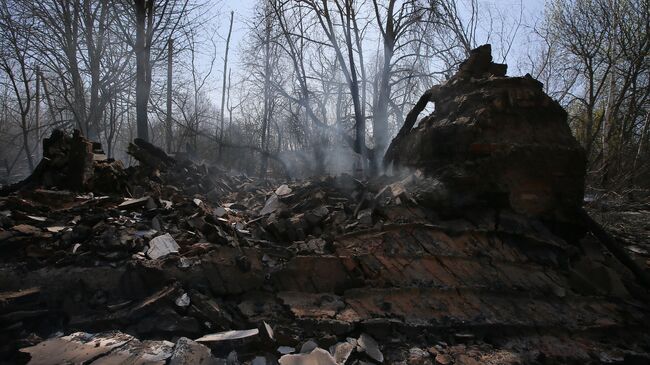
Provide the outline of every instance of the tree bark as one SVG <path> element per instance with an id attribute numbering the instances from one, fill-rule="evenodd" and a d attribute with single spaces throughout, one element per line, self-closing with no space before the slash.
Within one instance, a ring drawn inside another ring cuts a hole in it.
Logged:
<path id="1" fill-rule="evenodd" d="M 230 22 L 228 34 L 226 42 L 225 54 L 224 59 L 223 77 L 222 90 L 221 107 L 220 114 L 220 123 L 219 142 L 218 159 L 222 160 L 224 128 L 224 121 L 226 89 L 226 79 L 229 47 L 231 36 L 234 17 L 234 11 L 231 11 L 230 18 Z"/>
<path id="2" fill-rule="evenodd" d="M 40 69 L 38 65 L 37 65 L 34 72 L 35 78 L 35 95 L 34 99 L 35 104 L 34 127 L 37 144 L 40 139 L 40 99 Z M 38 160 L 38 154 L 37 157 Z"/>
<path id="3" fill-rule="evenodd" d="M 153 21 L 153 0 L 134 0 L 134 7 L 136 18 L 136 38 L 134 50 L 136 55 L 136 115 L 137 137 L 145 141 L 149 142 L 148 119 L 148 103 L 150 92 L 151 82 L 150 45 L 150 34 Z"/>
<path id="4" fill-rule="evenodd" d="M 375 145 L 375 160 L 372 164 L 377 167 L 381 166 L 381 160 L 387 147 L 389 142 L 388 129 L 388 109 L 389 99 L 391 95 L 391 86 L 390 82 L 392 57 L 393 57 L 396 37 L 393 12 L 395 1 L 391 0 L 388 5 L 385 28 L 382 32 L 383 44 L 383 59 L 382 72 L 380 76 L 380 82 L 377 100 L 373 113 L 373 134 Z M 383 28 L 380 21 L 379 10 L 376 0 L 373 3 L 377 20 L 379 23 L 380 29 Z"/>
<path id="5" fill-rule="evenodd" d="M 261 145 L 262 153 L 260 171 L 260 176 L 265 177 L 268 167 L 268 133 L 270 122 L 270 75 L 271 69 L 270 65 L 271 27 L 271 20 L 268 14 L 268 8 L 267 10 L 265 30 L 265 38 L 264 43 L 265 51 L 264 84 L 263 119 L 262 124 Z"/>
<path id="6" fill-rule="evenodd" d="M 166 132 L 166 148 L 168 153 L 172 153 L 172 141 L 173 137 L 172 132 L 172 87 L 173 47 L 173 38 L 170 37 L 168 41 L 167 85 L 166 96 L 167 97 L 166 104 L 166 120 L 165 124 Z"/>

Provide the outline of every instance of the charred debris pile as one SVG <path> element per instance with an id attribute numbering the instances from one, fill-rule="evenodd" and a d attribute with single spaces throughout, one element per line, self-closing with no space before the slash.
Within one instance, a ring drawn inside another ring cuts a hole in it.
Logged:
<path id="1" fill-rule="evenodd" d="M 284 182 L 229 175 L 222 171 L 174 158 L 152 145 L 137 139 L 128 149 L 140 166 L 125 168 L 120 162 L 106 159 L 98 144 L 57 131 L 43 143 L 44 157 L 33 175 L 21 183 L 3 188 L 0 204 L 0 357 L 10 362 L 112 364 L 378 364 L 647 363 L 649 354 L 647 270 L 638 260 L 614 249 L 610 237 L 594 228 L 581 209 L 585 166 L 584 154 L 571 135 L 564 112 L 531 77 L 505 77 L 505 66 L 492 63 L 489 46 L 478 47 L 451 80 L 430 90 L 419 101 L 386 154 L 386 162 L 404 173 L 362 181 L 348 175 Z M 428 101 L 435 102 L 435 111 L 414 127 L 418 116 Z"/>

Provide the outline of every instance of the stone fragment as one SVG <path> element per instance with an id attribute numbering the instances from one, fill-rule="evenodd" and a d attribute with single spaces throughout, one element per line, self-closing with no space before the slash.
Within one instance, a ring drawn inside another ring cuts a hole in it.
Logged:
<path id="1" fill-rule="evenodd" d="M 356 347 L 356 340 L 354 343 L 347 341 L 343 342 L 340 342 L 330 347 L 330 352 L 333 356 L 337 364 L 341 365 L 345 364 L 352 353 Z"/>
<path id="2" fill-rule="evenodd" d="M 311 340 L 307 340 L 307 341 L 303 343 L 300 349 L 300 353 L 307 354 L 305 353 L 310 353 L 315 349 L 319 346 L 318 345 L 315 341 Z"/>
<path id="3" fill-rule="evenodd" d="M 214 208 L 213 212 L 215 216 L 220 217 L 218 218 L 222 217 L 227 214 L 227 212 L 225 208 L 221 207 L 216 207 L 218 208 Z"/>
<path id="4" fill-rule="evenodd" d="M 380 349 L 378 344 L 372 337 L 365 333 L 362 333 L 357 341 L 358 350 L 361 352 L 365 352 L 368 356 L 380 363 L 384 361 L 384 356 Z"/>
<path id="5" fill-rule="evenodd" d="M 176 343 L 171 357 L 168 363 L 170 365 L 210 365 L 225 364 L 225 361 L 220 361 L 213 356 L 209 348 L 192 340 L 182 336 Z"/>
<path id="6" fill-rule="evenodd" d="M 149 248 L 147 251 L 147 255 L 152 259 L 157 259 L 165 256 L 171 253 L 178 253 L 180 248 L 180 247 L 169 233 L 153 238 L 149 243 Z"/>
<path id="7" fill-rule="evenodd" d="M 192 309 L 195 309 L 204 321 L 210 323 L 210 328 L 214 328 L 218 330 L 223 330 L 228 328 L 232 328 L 233 318 L 223 306 L 219 303 L 217 299 L 207 296 L 193 290 L 190 294 Z"/>
<path id="8" fill-rule="evenodd" d="M 446 354 L 438 353 L 435 358 L 437 364 L 444 365 L 448 365 L 452 363 L 452 357 Z"/>
<path id="9" fill-rule="evenodd" d="M 190 305 L 190 298 L 187 293 L 183 293 L 182 295 L 175 300 L 175 304 L 180 307 L 186 307 Z"/>
<path id="10" fill-rule="evenodd" d="M 11 229 L 26 235 L 35 235 L 43 231 L 39 228 L 31 225 L 25 224 L 18 224 L 20 225 L 13 226 Z"/>
<path id="11" fill-rule="evenodd" d="M 35 365 L 81 364 L 99 357 L 133 340 L 132 336 L 119 332 L 108 332 L 95 335 L 83 332 L 77 332 L 66 336 L 53 338 L 40 343 L 36 345 L 19 350 L 32 356 L 28 364 Z"/>
<path id="12" fill-rule="evenodd" d="M 275 194 L 278 196 L 284 196 L 289 194 L 293 191 L 292 190 L 288 185 L 284 184 L 285 185 L 282 185 L 275 190 Z"/>
<path id="13" fill-rule="evenodd" d="M 330 353 L 320 348 L 316 348 L 309 353 L 292 354 L 282 356 L 279 360 L 279 365 L 338 365 L 334 359 L 330 354 Z"/>
<path id="14" fill-rule="evenodd" d="M 259 211 L 259 215 L 264 215 L 272 213 L 281 208 L 282 204 L 279 200 L 277 195 L 273 194 L 266 202 L 264 206 L 260 212 Z"/>
<path id="15" fill-rule="evenodd" d="M 283 355 L 290 354 L 296 351 L 297 350 L 293 347 L 287 346 L 280 346 L 277 348 L 277 352 Z"/>
<path id="16" fill-rule="evenodd" d="M 413 347 L 409 349 L 408 357 L 407 361 L 409 365 L 431 365 L 432 363 L 429 352 L 423 349 L 417 347 Z"/>
<path id="17" fill-rule="evenodd" d="M 122 364 L 145 365 L 164 365 L 171 356 L 174 348 L 174 343 L 167 341 L 140 341 L 135 339 L 122 346 L 114 349 L 109 353 L 93 361 L 90 365 L 118 365 Z"/>

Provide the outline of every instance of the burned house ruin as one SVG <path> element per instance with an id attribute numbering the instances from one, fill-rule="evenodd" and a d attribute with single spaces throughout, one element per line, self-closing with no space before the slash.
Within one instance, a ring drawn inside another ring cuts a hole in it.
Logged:
<path id="1" fill-rule="evenodd" d="M 505 65 L 493 64 L 489 45 L 478 48 L 447 83 L 435 87 L 422 97 L 389 148 L 385 160 L 396 174 L 363 180 L 347 175 L 284 182 L 230 175 L 218 169 L 173 158 L 147 142 L 136 140 L 128 149 L 140 165 L 128 168 L 101 155 L 100 148 L 80 136 L 56 132 L 44 142 L 44 159 L 28 181 L 4 189 L 0 202 L 0 315 L 1 359 L 32 364 L 145 364 L 403 364 L 646 363 L 650 361 L 647 271 L 639 268 L 634 259 L 615 251 L 581 214 L 584 190 L 585 156 L 567 126 L 566 113 L 531 76 L 505 77 Z M 435 111 L 415 125 L 427 102 L 434 101 Z"/>

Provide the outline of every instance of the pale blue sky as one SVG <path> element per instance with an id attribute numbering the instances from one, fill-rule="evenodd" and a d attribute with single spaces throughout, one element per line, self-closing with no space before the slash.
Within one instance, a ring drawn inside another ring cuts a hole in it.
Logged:
<path id="1" fill-rule="evenodd" d="M 229 65 L 233 70 L 233 75 L 239 71 L 239 65 L 241 58 L 241 42 L 245 40 L 247 29 L 247 21 L 251 19 L 254 13 L 254 8 L 259 0 L 212 0 L 217 3 L 215 11 L 219 12 L 218 20 L 219 34 L 223 37 L 218 44 L 216 69 L 211 78 L 215 86 L 212 91 L 215 95 L 220 95 L 221 81 L 221 72 L 223 65 L 223 54 L 225 46 L 225 37 L 227 33 L 229 14 L 231 10 L 236 11 L 231 44 L 231 53 L 229 59 Z M 530 32 L 529 26 L 533 25 L 542 18 L 546 0 L 479 0 L 483 7 L 491 7 L 493 13 L 501 14 L 511 22 L 515 22 L 519 18 L 520 4 L 523 8 L 523 23 L 518 32 L 515 44 L 507 60 L 509 67 L 508 75 L 514 75 L 527 72 L 518 68 L 517 62 L 526 51 L 531 47 L 528 36 Z M 486 35 L 480 33 L 478 42 L 483 44 Z"/>
<path id="2" fill-rule="evenodd" d="M 246 31 L 246 20 L 251 18 L 254 12 L 254 7 L 259 0 L 222 0 L 218 6 L 218 10 L 221 14 L 220 19 L 220 33 L 225 36 L 227 29 L 227 22 L 229 11 L 235 11 L 235 21 L 233 29 L 232 42 L 236 54 L 239 51 L 238 46 L 245 35 Z M 524 21 L 529 24 L 534 23 L 535 19 L 540 18 L 543 14 L 545 0 L 481 0 L 481 4 L 488 4 L 496 9 L 505 13 L 506 17 L 513 19 L 517 18 L 519 14 L 520 5 L 523 6 L 524 16 Z M 526 30 L 520 28 L 520 37 Z M 236 61 L 239 57 L 234 57 Z"/>

